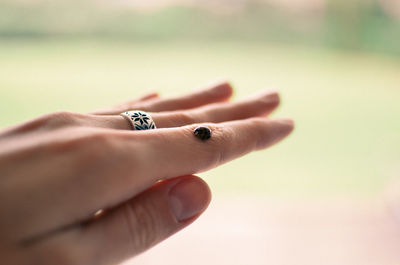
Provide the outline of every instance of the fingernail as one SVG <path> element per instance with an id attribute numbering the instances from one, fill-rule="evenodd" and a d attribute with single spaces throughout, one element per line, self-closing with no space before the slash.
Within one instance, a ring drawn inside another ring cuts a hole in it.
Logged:
<path id="1" fill-rule="evenodd" d="M 208 205 L 210 201 L 210 190 L 205 182 L 198 178 L 188 178 L 179 182 L 174 186 L 172 188 L 169 193 L 169 202 L 171 210 L 175 217 L 180 222 L 195 216 L 202 212 Z"/>
<path id="2" fill-rule="evenodd" d="M 270 104 L 278 104 L 280 101 L 280 97 L 278 93 L 274 91 L 274 92 L 271 91 L 269 92 L 264 95 L 265 101 L 269 103 Z"/>
<path id="3" fill-rule="evenodd" d="M 213 88 L 211 88 L 212 93 L 216 96 L 220 96 L 224 95 L 231 94 L 233 89 L 232 90 L 232 86 L 227 82 L 217 83 Z"/>
<path id="4" fill-rule="evenodd" d="M 281 140 L 287 136 L 293 131 L 294 127 L 294 121 L 291 119 L 276 119 L 278 120 L 273 120 L 272 133 L 275 137 L 277 142 Z"/>
<path id="5" fill-rule="evenodd" d="M 251 97 L 253 98 L 262 99 L 269 103 L 275 103 L 280 101 L 280 99 L 278 91 L 274 90 L 266 90 L 252 95 Z"/>

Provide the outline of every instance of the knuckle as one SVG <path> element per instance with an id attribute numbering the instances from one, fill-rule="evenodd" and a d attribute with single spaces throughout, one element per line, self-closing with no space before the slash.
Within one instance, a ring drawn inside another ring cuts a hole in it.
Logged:
<path id="1" fill-rule="evenodd" d="M 67 111 L 58 111 L 53 113 L 47 114 L 41 117 L 34 121 L 34 123 L 29 127 L 36 128 L 45 128 L 54 129 L 69 126 L 76 125 L 78 122 L 78 116 L 79 114 Z"/>
<path id="2" fill-rule="evenodd" d="M 59 111 L 52 113 L 43 115 L 39 117 L 29 121 L 15 128 L 15 132 L 22 132 L 20 133 L 29 132 L 34 130 L 49 129 L 55 129 L 59 128 L 73 125 L 77 124 L 77 120 L 78 114 L 76 113 L 65 111 Z"/>
<path id="3" fill-rule="evenodd" d="M 129 236 L 132 247 L 134 250 L 139 252 L 144 250 L 153 245 L 159 240 L 159 236 L 162 231 L 160 228 L 159 222 L 154 214 L 155 210 L 152 204 L 141 201 L 133 204 L 127 203 L 124 207 L 124 212 L 126 221 L 127 229 L 130 233 Z"/>
<path id="4" fill-rule="evenodd" d="M 216 165 L 218 165 L 227 162 L 229 159 L 229 152 L 230 148 L 234 142 L 234 135 L 235 133 L 231 128 L 227 127 L 219 126 L 213 131 L 213 135 L 212 138 L 214 142 L 213 149 L 210 151 L 214 153 L 214 154 L 216 162 L 215 161 Z"/>
<path id="5" fill-rule="evenodd" d="M 189 124 L 193 124 L 195 121 L 194 114 L 187 112 L 180 112 L 173 115 L 172 119 L 175 119 L 174 124 L 183 124 L 181 125 Z"/>
<path id="6" fill-rule="evenodd" d="M 52 149 L 59 154 L 67 156 L 74 161 L 75 165 L 78 166 L 87 167 L 96 163 L 100 163 L 106 160 L 110 157 L 115 157 L 115 154 L 117 139 L 109 132 L 84 128 L 74 129 L 67 129 L 60 132 L 62 139 L 53 143 Z"/>
<path id="7" fill-rule="evenodd" d="M 51 125 L 55 126 L 56 127 L 62 125 L 71 125 L 75 123 L 75 118 L 77 114 L 67 111 L 57 111 L 59 112 L 55 112 L 48 115 L 45 120 Z"/>
<path id="8" fill-rule="evenodd" d="M 273 139 L 273 135 L 266 125 L 266 120 L 262 118 L 253 118 L 251 125 L 250 123 L 251 129 L 248 133 L 253 140 L 253 145 L 251 150 L 255 150 L 264 149 Z"/>
<path id="9" fill-rule="evenodd" d="M 72 144 L 81 151 L 80 154 L 81 158 L 87 161 L 97 161 L 106 159 L 107 157 L 114 156 L 116 148 L 117 142 L 116 138 L 112 136 L 112 134 L 108 132 L 100 131 L 96 131 L 86 136 L 82 137 L 73 143 Z"/>
<path id="10" fill-rule="evenodd" d="M 101 130 L 97 131 L 95 131 L 87 136 L 82 138 L 82 142 L 83 141 L 90 145 L 93 145 L 94 147 L 99 146 L 104 147 L 108 147 L 112 145 L 113 143 L 113 138 L 110 132 Z"/>
<path id="11" fill-rule="evenodd" d="M 201 166 L 203 166 L 206 168 L 211 168 L 216 166 L 227 161 L 227 157 L 229 156 L 229 151 L 231 146 L 234 139 L 235 133 L 230 127 L 224 126 L 220 124 L 209 123 L 203 124 L 197 124 L 189 128 L 193 132 L 194 129 L 198 127 L 208 127 L 211 131 L 211 138 L 207 141 L 207 145 L 203 145 L 206 143 L 200 143 L 202 146 L 202 148 L 198 148 L 198 150 L 202 150 L 204 159 L 201 161 L 206 164 Z"/>

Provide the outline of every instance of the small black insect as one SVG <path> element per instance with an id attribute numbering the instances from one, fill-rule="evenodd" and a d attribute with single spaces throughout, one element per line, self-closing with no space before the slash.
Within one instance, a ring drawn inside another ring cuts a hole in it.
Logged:
<path id="1" fill-rule="evenodd" d="M 205 127 L 197 127 L 194 131 L 194 135 L 200 139 L 204 141 L 210 139 L 211 135 L 211 130 L 209 128 Z"/>

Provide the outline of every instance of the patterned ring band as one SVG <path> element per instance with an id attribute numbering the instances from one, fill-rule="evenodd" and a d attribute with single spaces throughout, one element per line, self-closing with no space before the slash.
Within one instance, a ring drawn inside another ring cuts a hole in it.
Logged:
<path id="1" fill-rule="evenodd" d="M 137 110 L 130 110 L 132 111 L 127 111 L 120 114 L 122 116 L 127 119 L 130 123 L 133 130 L 141 130 L 156 129 L 155 123 L 154 122 L 149 114 L 143 111 Z"/>

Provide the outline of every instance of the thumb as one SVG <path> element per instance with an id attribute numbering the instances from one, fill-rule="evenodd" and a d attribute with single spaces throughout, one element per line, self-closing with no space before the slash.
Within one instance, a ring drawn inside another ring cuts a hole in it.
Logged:
<path id="1" fill-rule="evenodd" d="M 86 262 L 80 264 L 113 264 L 138 254 L 144 251 L 175 233 L 195 220 L 207 207 L 211 198 L 211 194 L 208 186 L 203 180 L 196 176 L 190 175 L 161 181 L 149 189 L 127 202 L 101 217 L 84 228 L 83 232 L 76 242 L 74 242 L 74 248 L 80 248 L 76 245 L 82 245 L 89 255 Z"/>

